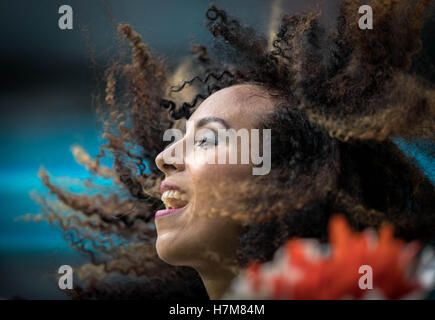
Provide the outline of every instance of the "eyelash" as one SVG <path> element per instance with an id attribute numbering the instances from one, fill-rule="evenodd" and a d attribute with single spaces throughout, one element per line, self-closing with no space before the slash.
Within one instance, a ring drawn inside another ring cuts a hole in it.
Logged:
<path id="1" fill-rule="evenodd" d="M 204 143 L 208 141 L 208 138 L 207 137 L 203 137 L 203 138 L 196 140 L 195 139 L 195 144 L 197 144 L 199 142 L 198 146 L 204 148 L 205 148 Z M 216 141 L 212 144 L 214 145 L 217 145 L 218 143 L 217 139 L 213 139 Z"/>

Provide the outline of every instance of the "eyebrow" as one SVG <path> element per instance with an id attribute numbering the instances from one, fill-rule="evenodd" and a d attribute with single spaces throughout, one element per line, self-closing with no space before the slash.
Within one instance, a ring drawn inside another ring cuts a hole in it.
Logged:
<path id="1" fill-rule="evenodd" d="M 209 116 L 211 117 L 205 117 L 198 121 L 197 126 L 198 128 L 203 126 L 211 122 L 217 122 L 224 126 L 226 129 L 230 129 L 230 127 L 226 121 L 220 118 L 216 117 L 215 117 Z"/>

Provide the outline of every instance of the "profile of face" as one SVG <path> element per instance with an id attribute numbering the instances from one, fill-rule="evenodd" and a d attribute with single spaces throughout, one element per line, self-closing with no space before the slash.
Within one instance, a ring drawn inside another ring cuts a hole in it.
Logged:
<path id="1" fill-rule="evenodd" d="M 240 224 L 230 217 L 219 215 L 210 215 L 214 208 L 224 207 L 228 199 L 215 195 L 232 193 L 233 195 L 242 192 L 237 183 L 252 178 L 252 163 L 220 164 L 216 161 L 203 161 L 217 156 L 216 147 L 228 141 L 219 141 L 216 131 L 232 129 L 257 129 L 262 118 L 268 113 L 273 111 L 274 101 L 263 88 L 254 84 L 240 84 L 217 91 L 202 102 L 189 119 L 189 124 L 183 137 L 169 146 L 156 157 L 156 165 L 166 176 L 161 186 L 162 198 L 167 210 L 157 211 L 155 222 L 158 236 L 156 245 L 157 253 L 161 259 L 172 265 L 190 266 L 199 271 L 216 266 L 217 262 L 234 261 L 240 228 Z M 193 140 L 195 157 L 192 157 L 185 145 L 189 138 Z M 174 150 L 181 145 L 183 153 L 174 156 Z M 228 153 L 234 146 L 227 144 L 224 149 Z M 240 144 L 236 145 L 237 151 L 240 155 Z M 170 153 L 172 157 L 165 157 L 165 153 Z"/>

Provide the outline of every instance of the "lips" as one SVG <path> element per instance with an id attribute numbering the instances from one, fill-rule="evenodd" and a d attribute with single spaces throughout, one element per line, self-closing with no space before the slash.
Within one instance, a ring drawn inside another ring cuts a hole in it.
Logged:
<path id="1" fill-rule="evenodd" d="M 166 216 L 181 211 L 187 206 L 188 202 L 188 198 L 187 193 L 180 188 L 176 185 L 169 182 L 163 182 L 160 188 L 162 195 L 161 199 L 165 205 L 166 209 L 157 211 L 155 217 L 156 219 L 160 217 Z"/>

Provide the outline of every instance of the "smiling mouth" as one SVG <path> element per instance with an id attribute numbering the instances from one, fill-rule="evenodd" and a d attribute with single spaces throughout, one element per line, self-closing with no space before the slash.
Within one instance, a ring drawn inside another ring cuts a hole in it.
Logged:
<path id="1" fill-rule="evenodd" d="M 187 205 L 188 203 L 188 199 L 187 194 L 181 191 L 177 190 L 166 190 L 162 195 L 161 199 L 165 205 L 166 209 L 178 209 L 183 207 Z"/>

